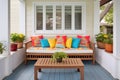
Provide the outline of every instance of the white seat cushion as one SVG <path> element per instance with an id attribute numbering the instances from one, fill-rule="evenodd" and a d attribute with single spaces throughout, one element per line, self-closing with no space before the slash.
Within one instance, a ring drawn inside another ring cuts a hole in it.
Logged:
<path id="1" fill-rule="evenodd" d="M 72 53 L 93 53 L 93 50 L 88 48 L 76 48 L 78 49 L 72 48 L 69 49 L 65 48 L 64 49 L 58 48 L 52 48 L 54 49 L 49 48 L 35 47 L 31 47 L 27 49 L 27 52 L 30 53 L 50 53 L 59 52 Z"/>

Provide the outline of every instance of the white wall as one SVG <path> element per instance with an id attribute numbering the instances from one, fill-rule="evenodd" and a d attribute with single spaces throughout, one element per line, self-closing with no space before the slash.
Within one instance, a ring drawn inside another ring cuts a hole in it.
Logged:
<path id="1" fill-rule="evenodd" d="M 2 80 L 5 76 L 5 58 L 0 57 L 0 80 Z"/>
<path id="2" fill-rule="evenodd" d="M 0 80 L 1 80 L 6 76 L 10 75 L 15 68 L 16 68 L 24 61 L 25 57 L 25 48 L 21 48 L 23 49 L 20 49 L 14 52 L 11 52 L 11 54 L 7 56 L 1 55 L 0 56 Z"/>
<path id="3" fill-rule="evenodd" d="M 115 78 L 116 78 L 120 79 L 120 72 L 119 74 L 120 70 L 120 58 L 115 57 L 114 55 L 106 52 L 105 51 L 104 49 L 100 49 L 96 48 L 96 61 L 104 68 Z"/>
<path id="4" fill-rule="evenodd" d="M 34 19 L 33 21 L 33 15 L 34 17 L 33 12 L 33 3 L 36 2 L 40 2 L 38 3 L 43 2 L 85 2 L 86 4 L 86 27 L 85 25 L 86 29 L 86 33 L 84 34 L 87 34 L 91 36 L 92 39 L 93 37 L 94 28 L 93 30 L 94 26 L 94 0 L 56 0 L 58 1 L 54 0 L 25 0 L 26 10 L 26 31 L 28 39 L 33 33 L 34 28 L 33 30 L 34 27 L 33 24 Z"/>

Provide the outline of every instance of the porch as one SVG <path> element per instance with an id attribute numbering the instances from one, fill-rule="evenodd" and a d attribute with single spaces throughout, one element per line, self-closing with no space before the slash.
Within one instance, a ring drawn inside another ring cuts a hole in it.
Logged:
<path id="1" fill-rule="evenodd" d="M 42 69 L 42 72 L 39 72 L 38 79 L 41 80 L 80 80 L 80 73 L 76 71 L 78 70 L 76 69 Z M 108 72 L 97 63 L 95 65 L 91 64 L 91 61 L 84 61 L 85 67 L 84 73 L 85 77 L 84 75 L 85 80 L 116 80 L 118 79 L 114 79 L 110 73 Z M 14 70 L 12 74 L 4 79 L 2 80 L 34 80 L 34 66 L 33 66 L 35 62 L 36 61 L 29 61 L 27 65 L 26 65 L 22 63 L 19 67 Z"/>
<path id="2" fill-rule="evenodd" d="M 118 0 L 113 0 L 114 2 L 114 26 L 113 30 L 114 42 L 113 41 L 114 46 L 113 50 L 113 54 L 109 54 L 107 53 L 103 50 L 96 48 L 96 62 L 99 63 L 94 65 L 87 63 L 85 63 L 85 80 L 99 80 L 97 79 L 104 80 L 115 80 L 114 78 L 120 79 L 120 48 L 119 50 L 120 46 L 120 35 L 119 37 L 120 31 L 120 22 L 119 24 L 120 18 L 120 1 Z M 21 64 L 14 72 L 14 69 L 21 63 L 24 59 L 21 60 L 21 58 L 13 57 L 13 55 L 11 55 L 10 48 L 10 38 L 9 40 L 10 34 L 10 1 L 8 0 L 1 0 L 0 3 L 1 4 L 0 7 L 1 12 L 0 15 L 1 18 L 0 19 L 1 28 L 0 31 L 0 40 L 2 40 L 7 41 L 7 45 L 8 49 L 5 56 L 1 56 L 0 54 L 0 66 L 1 64 L 0 71 L 0 79 L 2 79 L 6 76 L 8 76 L 8 77 L 5 78 L 5 80 L 25 80 L 29 79 L 28 80 L 33 79 L 33 66 L 34 62 L 32 62 L 27 65 Z M 99 31 L 99 7 L 100 3 L 99 0 L 94 0 L 94 7 L 97 7 L 93 9 L 93 15 L 94 13 L 93 25 L 89 25 L 93 27 L 89 27 L 91 30 L 93 34 L 90 35 L 93 37 L 93 41 L 94 39 L 94 35 L 98 33 Z M 25 15 L 25 4 L 24 0 L 20 0 L 21 2 L 21 6 L 20 10 L 21 14 L 18 16 L 23 16 L 18 20 L 20 20 L 20 24 L 19 31 L 25 34 L 26 34 L 26 30 Z M 67 78 L 70 78 L 73 73 L 69 73 L 65 75 L 70 77 Z M 64 75 L 60 73 L 60 77 Z M 11 64 L 15 61 L 16 64 Z M 75 75 L 76 77 L 78 73 L 75 73 Z M 55 74 L 53 73 L 54 74 L 50 74 L 52 76 Z M 46 75 L 49 75 L 47 74 L 46 73 L 43 77 Z M 30 79 L 27 77 L 30 77 L 31 75 L 31 78 Z M 90 16 L 90 15 L 91 14 L 87 15 Z M 28 35 L 30 34 L 28 33 L 27 33 Z M 17 59 L 18 61 L 18 62 L 16 61 Z M 30 73 L 30 74 L 27 73 L 31 72 Z M 58 74 L 57 72 L 56 76 Z M 51 77 L 50 77 L 50 78 L 54 79 Z M 20 52 L 15 52 L 18 53 Z M 13 54 L 16 55 L 18 54 Z M 57 70 L 52 70 L 55 71 Z M 90 21 L 89 19 L 88 21 Z M 3 35 L 4 33 L 4 37 Z M 18 63 L 19 63 L 18 65 L 17 64 Z M 11 75 L 9 76 L 7 75 Z M 59 70 L 58 71 L 59 73 Z M 27 74 L 29 75 L 26 75 Z M 105 77 L 102 77 L 103 76 Z"/>

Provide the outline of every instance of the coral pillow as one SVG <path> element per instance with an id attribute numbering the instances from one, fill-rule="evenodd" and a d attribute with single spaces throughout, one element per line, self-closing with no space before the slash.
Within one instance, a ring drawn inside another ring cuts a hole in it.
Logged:
<path id="1" fill-rule="evenodd" d="M 56 43 L 56 39 L 48 39 L 48 43 L 49 41 L 50 48 L 55 48 Z"/>
<path id="2" fill-rule="evenodd" d="M 59 35 L 55 37 L 58 39 L 60 37 L 62 37 L 64 44 L 65 47 L 66 45 L 67 36 L 66 35 L 60 36 Z"/>
<path id="3" fill-rule="evenodd" d="M 41 45 L 43 48 L 48 47 L 49 47 L 49 43 L 47 39 L 42 39 L 40 40 L 41 44 Z"/>
<path id="4" fill-rule="evenodd" d="M 89 44 L 90 42 L 90 36 L 88 35 L 85 36 L 77 35 L 78 36 L 76 37 L 81 39 L 80 46 L 85 46 Z"/>
<path id="5" fill-rule="evenodd" d="M 73 38 L 72 41 L 72 48 L 78 48 L 80 43 L 80 39 L 78 38 Z"/>
<path id="6" fill-rule="evenodd" d="M 43 35 L 39 35 L 37 36 L 31 36 L 32 46 L 37 47 L 41 46 L 40 41 L 42 38 L 43 40 Z"/>
<path id="7" fill-rule="evenodd" d="M 58 38 L 57 36 L 56 47 L 57 48 L 65 48 L 65 47 L 64 39 L 63 38 L 59 36 Z"/>
<path id="8" fill-rule="evenodd" d="M 67 48 L 71 48 L 72 42 L 72 38 L 68 38 L 66 42 L 66 46 Z"/>

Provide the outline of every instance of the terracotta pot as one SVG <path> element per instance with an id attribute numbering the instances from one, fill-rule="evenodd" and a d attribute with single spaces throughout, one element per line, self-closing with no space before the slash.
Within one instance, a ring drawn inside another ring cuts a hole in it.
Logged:
<path id="1" fill-rule="evenodd" d="M 104 49 L 105 48 L 105 44 L 102 42 L 97 42 L 97 47 L 101 49 Z"/>
<path id="2" fill-rule="evenodd" d="M 15 43 L 11 43 L 11 49 L 10 47 L 11 51 L 17 51 L 17 44 Z"/>
<path id="3" fill-rule="evenodd" d="M 113 52 L 113 44 L 105 44 L 105 51 L 111 53 Z"/>
<path id="4" fill-rule="evenodd" d="M 18 49 L 23 48 L 23 42 L 17 42 L 17 47 Z"/>

